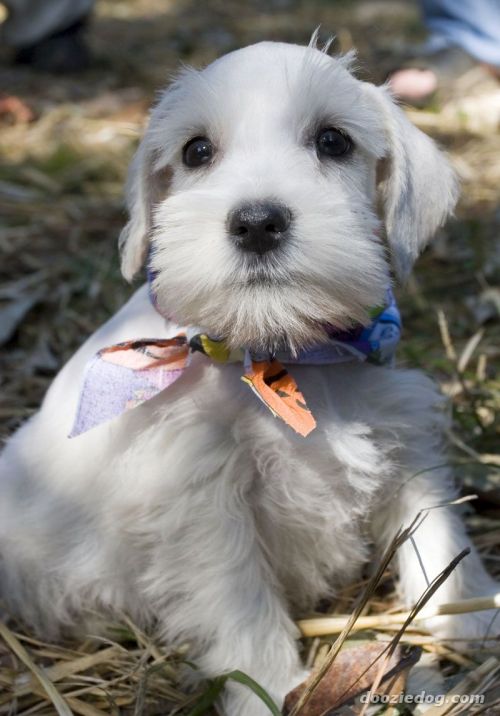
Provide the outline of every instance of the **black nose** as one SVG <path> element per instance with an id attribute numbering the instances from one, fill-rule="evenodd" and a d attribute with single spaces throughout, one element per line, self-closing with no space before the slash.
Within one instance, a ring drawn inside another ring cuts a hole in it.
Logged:
<path id="1" fill-rule="evenodd" d="M 278 247 L 287 238 L 287 234 L 291 221 L 291 213 L 288 208 L 277 203 L 263 202 L 244 205 L 231 212 L 228 219 L 228 228 L 230 236 L 237 247 L 245 251 L 253 252 L 261 255 Z"/>

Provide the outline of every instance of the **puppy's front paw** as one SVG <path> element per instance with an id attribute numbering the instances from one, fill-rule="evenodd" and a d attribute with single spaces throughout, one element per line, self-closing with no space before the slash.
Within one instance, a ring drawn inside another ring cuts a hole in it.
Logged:
<path id="1" fill-rule="evenodd" d="M 483 611 L 436 617 L 426 621 L 425 626 L 436 638 L 449 643 L 457 650 L 464 650 L 471 646 L 478 648 L 483 646 L 488 647 L 494 645 L 500 638 L 500 617 L 499 610 L 492 609 Z"/>
<path id="2" fill-rule="evenodd" d="M 500 639 L 500 608 L 480 611 L 473 611 L 460 614 L 439 616 L 427 619 L 424 623 L 425 627 L 437 638 L 449 642 L 458 650 L 463 650 L 472 645 L 477 648 L 483 646 L 491 646 Z M 487 583 L 482 585 L 481 594 L 476 596 L 478 601 L 483 598 L 489 598 L 492 604 L 500 605 L 500 585 L 489 578 Z"/>

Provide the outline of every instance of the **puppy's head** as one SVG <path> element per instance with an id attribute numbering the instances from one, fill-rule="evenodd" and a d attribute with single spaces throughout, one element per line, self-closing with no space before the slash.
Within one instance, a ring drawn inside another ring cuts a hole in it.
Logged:
<path id="1" fill-rule="evenodd" d="M 201 71 L 184 70 L 159 101 L 132 166 L 129 185 L 130 221 L 121 235 L 122 271 L 129 280 L 141 267 L 149 251 L 156 276 L 155 288 L 160 309 L 180 322 L 199 326 L 235 345 L 267 350 L 286 343 L 293 350 L 321 339 L 325 322 L 343 328 L 367 320 L 369 309 L 381 303 L 390 278 L 390 262 L 398 275 L 404 279 L 422 247 L 453 208 L 457 192 L 452 170 L 432 141 L 410 124 L 385 90 L 357 80 L 349 71 L 347 58 L 332 58 L 317 49 L 277 43 L 262 43 L 228 54 Z"/>

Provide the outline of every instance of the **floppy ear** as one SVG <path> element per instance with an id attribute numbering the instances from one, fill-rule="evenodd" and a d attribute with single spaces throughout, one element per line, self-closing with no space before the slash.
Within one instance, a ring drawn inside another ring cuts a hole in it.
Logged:
<path id="1" fill-rule="evenodd" d="M 387 89 L 368 85 L 368 89 L 382 114 L 387 141 L 385 155 L 381 161 L 378 186 L 387 240 L 392 256 L 392 261 L 397 276 L 402 282 L 406 279 L 416 258 L 436 231 L 453 211 L 458 197 L 458 185 L 455 174 L 447 159 L 432 140 L 412 124 L 392 98 Z"/>
<path id="2" fill-rule="evenodd" d="M 121 271 L 126 280 L 131 281 L 144 264 L 148 251 L 150 234 L 153 226 L 153 215 L 154 207 L 161 199 L 166 197 L 171 177 L 171 170 L 167 167 L 159 170 L 155 169 L 156 152 L 149 149 L 144 139 L 136 152 L 129 169 L 126 190 L 126 202 L 130 218 L 120 234 L 119 241 L 119 247 L 121 258 Z"/>

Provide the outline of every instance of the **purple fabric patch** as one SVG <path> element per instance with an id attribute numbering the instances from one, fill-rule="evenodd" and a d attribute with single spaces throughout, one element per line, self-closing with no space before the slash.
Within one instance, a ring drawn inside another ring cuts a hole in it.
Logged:
<path id="1" fill-rule="evenodd" d="M 175 382 L 183 374 L 183 369 L 172 369 L 161 366 L 149 368 L 144 370 L 136 370 L 104 361 L 98 353 L 88 365 L 85 375 L 75 421 L 69 437 L 74 437 L 101 423 L 108 421 L 152 398 Z"/>

